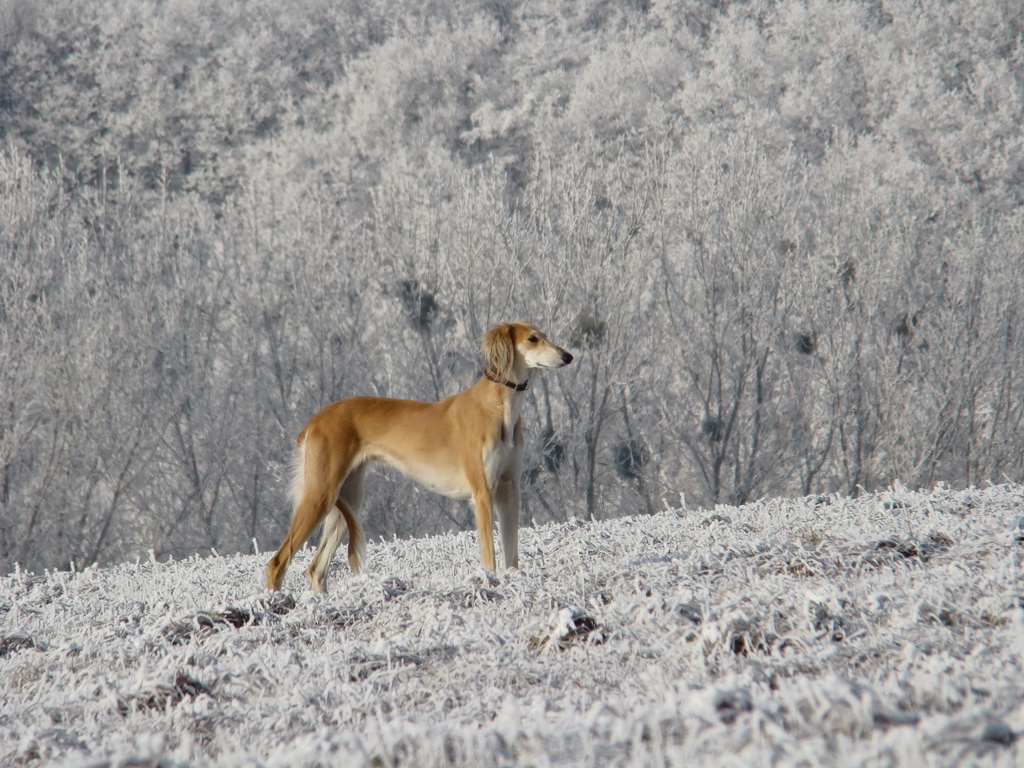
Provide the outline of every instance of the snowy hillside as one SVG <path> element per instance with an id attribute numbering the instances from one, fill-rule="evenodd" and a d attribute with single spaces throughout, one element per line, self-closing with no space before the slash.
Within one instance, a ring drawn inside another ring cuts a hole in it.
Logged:
<path id="1" fill-rule="evenodd" d="M 18 572 L 0 579 L 0 765 L 330 765 L 347 766 L 520 765 L 953 765 L 977 761 L 996 766 L 1024 765 L 1024 580 L 1021 575 L 1024 487 L 1007 485 L 980 490 L 915 493 L 899 487 L 854 500 L 836 497 L 770 501 L 711 510 L 682 509 L 592 524 L 572 523 L 522 531 L 522 571 L 489 576 L 479 567 L 475 535 L 465 534 L 370 546 L 368 574 L 353 578 L 337 558 L 327 597 L 311 596 L 301 573 L 311 550 L 301 553 L 280 596 L 258 587 L 267 553 L 33 575 Z"/>

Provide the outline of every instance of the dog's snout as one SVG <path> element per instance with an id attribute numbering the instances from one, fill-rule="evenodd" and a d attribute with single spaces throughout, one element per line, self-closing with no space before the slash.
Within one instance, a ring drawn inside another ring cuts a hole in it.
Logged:
<path id="1" fill-rule="evenodd" d="M 573 355 L 566 351 L 563 351 L 562 355 L 563 365 L 567 365 L 571 363 L 574 359 Z"/>

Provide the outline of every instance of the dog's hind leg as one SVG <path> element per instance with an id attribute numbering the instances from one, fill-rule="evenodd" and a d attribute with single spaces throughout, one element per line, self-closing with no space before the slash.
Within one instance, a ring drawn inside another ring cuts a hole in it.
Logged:
<path id="1" fill-rule="evenodd" d="M 361 465 L 351 472 L 342 487 L 336 504 L 346 521 L 349 531 L 348 554 L 349 563 L 353 573 L 359 573 L 361 569 L 361 563 L 365 559 L 366 545 L 365 535 L 357 517 L 363 500 L 363 483 L 365 471 L 365 465 Z"/>
<path id="2" fill-rule="evenodd" d="M 298 499 L 294 509 L 290 528 L 277 552 L 266 566 L 266 584 L 269 589 L 280 590 L 289 564 L 293 556 L 327 514 L 328 510 L 337 498 L 339 488 L 349 465 L 348 461 L 332 460 L 329 448 L 323 439 L 309 434 L 304 445 Z"/>
<path id="3" fill-rule="evenodd" d="M 365 536 L 356 516 L 362 500 L 363 468 L 359 466 L 349 474 L 342 486 L 333 508 L 326 514 L 320 544 L 307 570 L 307 575 L 314 593 L 326 593 L 327 575 L 330 563 L 347 529 L 349 536 L 349 561 L 354 573 L 358 573 L 360 569 L 360 560 L 365 552 Z"/>
<path id="4" fill-rule="evenodd" d="M 330 562 L 346 531 L 346 525 L 340 509 L 337 505 L 328 511 L 323 521 L 323 529 L 319 545 L 307 569 L 307 577 L 314 593 L 326 593 L 327 574 Z"/>

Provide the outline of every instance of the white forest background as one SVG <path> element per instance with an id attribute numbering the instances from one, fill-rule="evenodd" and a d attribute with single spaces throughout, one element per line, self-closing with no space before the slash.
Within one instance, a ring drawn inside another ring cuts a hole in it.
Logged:
<path id="1" fill-rule="evenodd" d="M 1019 0 L 727 1 L 442 2 L 303 0 L 0 0 L 0 572 L 132 559 L 274 548 L 288 523 L 284 477 L 296 433 L 318 407 L 352 393 L 436 399 L 461 390 L 480 374 L 477 340 L 491 322 L 530 318 L 579 356 L 573 367 L 539 377 L 529 392 L 524 507 L 526 524 L 655 511 L 685 495 L 687 505 L 735 504 L 764 496 L 868 492 L 898 480 L 911 487 L 1022 479 L 1024 460 L 1024 217 L 1022 4 Z M 369 534 L 402 537 L 470 527 L 470 510 L 392 477 L 370 480 L 365 511 Z"/>

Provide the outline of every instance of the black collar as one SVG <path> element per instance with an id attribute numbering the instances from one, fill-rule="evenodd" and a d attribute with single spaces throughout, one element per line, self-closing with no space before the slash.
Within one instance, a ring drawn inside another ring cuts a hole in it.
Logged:
<path id="1" fill-rule="evenodd" d="M 500 378 L 489 370 L 484 370 L 484 376 L 491 382 L 503 385 L 518 392 L 521 392 L 526 390 L 528 386 L 528 379 L 518 384 L 510 381 L 506 379 Z"/>

